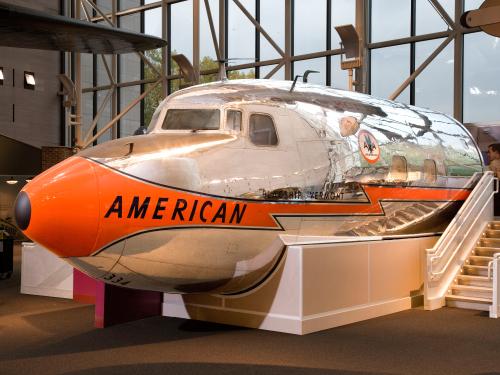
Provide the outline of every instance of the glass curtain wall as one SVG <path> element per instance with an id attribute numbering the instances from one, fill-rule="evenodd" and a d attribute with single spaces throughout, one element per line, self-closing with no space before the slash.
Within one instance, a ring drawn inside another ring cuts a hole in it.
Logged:
<path id="1" fill-rule="evenodd" d="M 500 120 L 500 106 L 497 105 L 500 93 L 500 44 L 498 39 L 481 32 L 459 31 L 455 37 L 453 24 L 463 11 L 477 8 L 483 0 L 207 0 L 211 15 L 221 57 L 226 61 L 229 79 L 248 78 L 290 79 L 309 70 L 318 71 L 309 76 L 309 82 L 345 89 L 348 83 L 347 72 L 340 69 L 340 40 L 334 26 L 356 23 L 356 19 L 365 19 L 364 25 L 367 55 L 365 66 L 367 72 L 366 91 L 376 96 L 390 98 L 402 83 L 432 55 L 436 56 L 411 84 L 403 90 L 396 100 L 405 103 L 420 106 L 447 113 L 465 122 L 484 122 Z M 116 18 L 118 27 L 166 38 L 168 42 L 165 62 L 162 49 L 145 52 L 152 65 L 145 64 L 137 54 L 125 54 L 117 57 L 116 70 L 118 85 L 116 100 L 118 113 L 159 78 L 156 72 L 165 73 L 166 86 L 159 85 L 137 106 L 119 121 L 116 136 L 129 136 L 142 125 L 147 125 L 155 108 L 166 93 L 174 92 L 187 83 L 181 81 L 178 68 L 171 55 L 184 54 L 200 70 L 202 83 L 216 80 L 218 76 L 217 52 L 212 37 L 207 8 L 204 0 L 101 0 L 96 3 L 106 13 L 110 14 L 112 1 L 116 1 Z M 101 88 L 109 84 L 105 65 L 100 56 L 82 55 L 82 78 L 84 86 L 83 115 L 87 128 L 105 100 L 107 91 Z M 101 117 L 94 133 L 107 123 L 113 115 L 112 101 L 103 106 Z M 111 138 L 113 134 L 110 129 L 99 141 Z M 104 23 L 102 19 L 93 11 L 94 22 Z M 256 28 L 252 22 L 258 22 L 263 29 Z M 199 17 L 199 28 L 193 21 Z M 107 57 L 108 64 L 112 65 L 111 57 Z M 436 55 L 435 50 L 442 47 L 441 51 Z"/>
<path id="2" fill-rule="evenodd" d="M 494 104 L 500 100 L 500 40 L 481 31 L 470 31 L 457 27 L 457 36 L 453 36 L 453 23 L 459 23 L 460 14 L 468 10 L 477 9 L 484 0 L 371 0 L 369 4 L 370 42 L 368 46 L 370 53 L 370 93 L 377 96 L 389 98 L 402 83 L 408 77 L 451 36 L 449 42 L 417 77 L 396 99 L 405 103 L 428 108 L 449 114 L 466 123 L 491 122 L 500 120 L 500 106 Z M 452 24 L 447 23 L 447 18 Z"/>

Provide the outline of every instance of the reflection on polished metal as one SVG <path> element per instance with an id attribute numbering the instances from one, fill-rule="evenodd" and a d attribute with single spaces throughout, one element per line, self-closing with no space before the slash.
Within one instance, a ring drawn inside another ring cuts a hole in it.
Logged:
<path id="1" fill-rule="evenodd" d="M 86 150 L 38 176 L 22 190 L 30 201 L 30 219 L 25 234 L 92 276 L 108 282 L 132 288 L 180 292 L 238 293 L 252 288 L 268 276 L 283 256 L 284 246 L 279 236 L 348 236 L 417 234 L 441 231 L 467 196 L 483 169 L 481 154 L 466 129 L 447 115 L 357 93 L 301 83 L 290 93 L 291 81 L 242 80 L 220 82 L 192 87 L 176 92 L 161 103 L 154 115 L 146 135 L 115 140 Z M 18 206 L 19 217 L 25 217 Z"/>

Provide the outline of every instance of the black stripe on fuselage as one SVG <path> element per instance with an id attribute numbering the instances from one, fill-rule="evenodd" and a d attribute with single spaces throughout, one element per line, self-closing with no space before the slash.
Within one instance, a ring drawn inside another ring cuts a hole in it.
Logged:
<path id="1" fill-rule="evenodd" d="M 366 201 L 354 200 L 344 200 L 340 201 L 332 200 L 282 200 L 260 199 L 233 197 L 224 196 L 196 191 L 163 184 L 140 177 L 131 174 L 112 167 L 102 162 L 89 157 L 81 157 L 100 165 L 114 172 L 145 183 L 155 186 L 166 188 L 177 191 L 189 193 L 199 196 L 204 197 L 218 198 L 218 199 L 248 202 L 273 203 L 292 204 L 358 204 L 362 205 L 371 202 L 363 188 L 364 185 L 369 186 L 374 186 L 388 188 L 418 189 L 439 190 L 468 190 L 472 192 L 473 188 L 459 187 L 431 186 L 416 186 L 394 185 L 389 185 L 369 183 L 360 183 L 364 196 L 365 194 Z"/>

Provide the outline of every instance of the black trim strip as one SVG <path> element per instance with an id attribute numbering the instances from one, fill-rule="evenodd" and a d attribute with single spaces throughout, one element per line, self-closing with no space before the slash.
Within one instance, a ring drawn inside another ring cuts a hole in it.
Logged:
<path id="1" fill-rule="evenodd" d="M 229 293 L 222 293 L 218 295 L 225 296 L 236 296 L 247 293 L 248 292 L 257 288 L 266 282 L 274 273 L 279 266 L 280 266 L 286 252 L 287 245 L 284 245 L 282 250 L 278 257 L 278 258 L 275 263 L 267 273 L 258 281 L 253 285 L 244 289 L 241 291 Z"/>
<path id="2" fill-rule="evenodd" d="M 365 205 L 368 203 L 372 203 L 364 190 L 363 186 L 374 186 L 384 188 L 426 189 L 431 190 L 464 190 L 472 191 L 474 188 L 437 187 L 421 186 L 405 186 L 385 185 L 369 183 L 360 184 L 367 201 L 331 201 L 333 200 L 326 201 L 322 200 L 306 201 L 302 200 L 292 201 L 277 200 L 257 199 L 232 197 L 222 196 L 214 194 L 204 193 L 163 184 L 127 173 L 112 167 L 98 160 L 93 159 L 92 157 L 80 156 L 80 157 L 100 165 L 110 170 L 133 179 L 147 183 L 151 185 L 170 189 L 176 191 L 190 193 L 202 197 L 208 197 L 241 202 L 271 203 L 292 204 L 329 204 L 342 205 L 347 204 L 351 205 L 354 204 Z M 426 200 L 434 202 L 438 200 Z M 407 202 L 411 201 L 403 200 Z M 447 202 L 449 200 L 443 200 Z"/>
<path id="3" fill-rule="evenodd" d="M 460 201 L 442 200 L 412 200 L 390 199 L 380 199 L 378 202 L 380 209 L 380 213 L 360 213 L 338 214 L 309 214 L 305 213 L 299 214 L 270 214 L 276 224 L 276 228 L 264 227 L 250 227 L 234 226 L 216 225 L 200 226 L 196 225 L 157 227 L 136 232 L 118 239 L 106 245 L 90 255 L 95 256 L 114 245 L 120 242 L 139 235 L 151 232 L 167 230 L 200 229 L 218 229 L 241 230 L 280 231 L 286 231 L 278 219 L 281 217 L 303 217 L 333 217 L 337 218 L 348 217 L 363 217 L 386 216 L 385 210 L 382 204 L 384 202 L 398 202 L 409 203 L 434 202 L 451 203 Z M 99 161 L 86 157 L 81 157 L 85 159 L 100 165 L 118 174 L 156 186 L 167 188 L 176 191 L 187 192 L 202 197 L 210 197 L 224 200 L 260 203 L 302 204 L 316 204 L 318 203 L 343 206 L 342 205 L 351 204 L 369 205 L 374 204 L 364 190 L 363 185 L 360 185 L 364 193 L 367 198 L 367 202 L 352 202 L 346 201 L 342 202 L 328 201 L 279 201 L 250 199 L 227 197 L 197 192 L 185 189 L 182 189 L 162 184 L 144 179 L 113 168 Z M 437 187 L 425 187 L 434 190 L 449 190 L 449 188 Z M 364 184 L 369 186 L 392 187 L 391 186 L 372 184 Z M 473 190 L 462 188 L 451 188 L 458 190 Z M 413 187 L 401 187 L 410 189 Z"/>

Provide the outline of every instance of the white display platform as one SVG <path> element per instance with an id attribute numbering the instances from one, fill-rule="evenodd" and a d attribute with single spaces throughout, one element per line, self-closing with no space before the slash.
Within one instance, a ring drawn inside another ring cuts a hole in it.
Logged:
<path id="1" fill-rule="evenodd" d="M 257 288 L 241 296 L 194 295 L 164 294 L 163 316 L 193 319 L 303 335 L 412 308 L 412 296 L 422 296 L 425 266 L 425 249 L 432 247 L 440 236 L 383 239 L 379 237 L 358 239 L 349 238 L 303 238 L 298 244 L 297 237 L 282 237 L 287 248 L 281 264 L 270 278 Z"/>
<path id="2" fill-rule="evenodd" d="M 25 242 L 22 245 L 21 282 L 21 293 L 28 294 L 73 299 L 73 267 L 68 264 L 41 246 L 35 243 Z"/>

